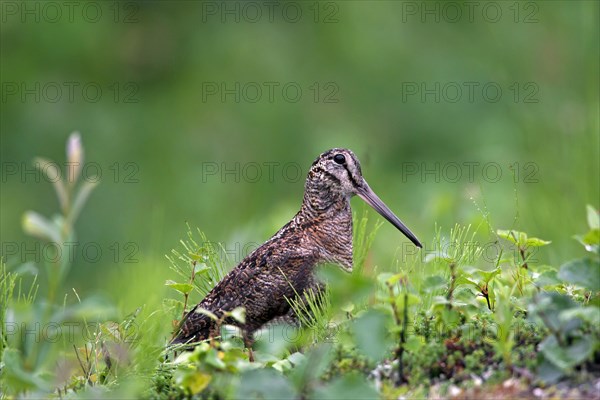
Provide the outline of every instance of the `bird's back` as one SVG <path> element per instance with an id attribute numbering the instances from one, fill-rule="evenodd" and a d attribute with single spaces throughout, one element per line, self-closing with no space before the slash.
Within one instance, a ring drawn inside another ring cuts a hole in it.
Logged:
<path id="1" fill-rule="evenodd" d="M 287 300 L 303 293 L 306 288 L 315 285 L 313 270 L 319 259 L 319 254 L 309 242 L 310 238 L 305 235 L 296 227 L 288 224 L 269 240 L 254 251 L 220 281 L 207 296 L 184 317 L 178 333 L 171 343 L 187 343 L 208 339 L 216 328 L 216 322 L 208 316 L 197 311 L 201 309 L 207 310 L 221 318 L 224 312 L 233 310 L 237 307 L 244 307 L 246 312 L 245 324 L 241 325 L 230 319 L 223 322 L 240 326 L 245 332 L 250 334 L 272 320 L 288 313 L 290 308 Z"/>

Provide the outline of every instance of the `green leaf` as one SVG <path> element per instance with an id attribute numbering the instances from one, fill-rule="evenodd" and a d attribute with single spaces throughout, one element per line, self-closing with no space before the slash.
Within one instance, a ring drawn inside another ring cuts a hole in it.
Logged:
<path id="1" fill-rule="evenodd" d="M 413 352 L 418 352 L 426 342 L 425 341 L 424 337 L 420 336 L 410 336 L 407 340 L 404 346 L 406 350 Z"/>
<path id="2" fill-rule="evenodd" d="M 527 235 L 526 233 L 513 230 L 497 230 L 497 232 L 498 236 L 507 240 L 519 246 L 522 246 L 526 244 L 527 240 Z"/>
<path id="3" fill-rule="evenodd" d="M 589 337 L 576 338 L 571 345 L 562 348 L 554 335 L 550 335 L 540 343 L 539 347 L 546 359 L 560 369 L 564 371 L 568 370 L 586 360 L 593 353 L 594 343 Z"/>
<path id="4" fill-rule="evenodd" d="M 501 273 L 501 268 L 499 267 L 491 271 L 480 270 L 476 271 L 482 276 L 483 280 L 485 283 L 489 283 L 493 278 Z"/>
<path id="5" fill-rule="evenodd" d="M 598 229 L 600 229 L 600 215 L 598 211 L 599 210 L 594 209 L 594 207 L 590 205 L 586 205 L 587 213 L 587 218 L 588 226 L 589 226 L 591 230 Z"/>
<path id="6" fill-rule="evenodd" d="M 587 258 L 586 258 L 569 261 L 561 266 L 558 275 L 559 278 L 570 283 L 589 289 L 595 292 L 600 290 L 600 264 Z"/>
<path id="7" fill-rule="evenodd" d="M 193 285 L 188 283 L 179 283 L 172 280 L 166 280 L 165 285 L 176 290 L 181 293 L 185 295 L 185 294 L 189 294 L 193 288 Z"/>
<path id="8" fill-rule="evenodd" d="M 534 284 L 539 287 L 555 286 L 561 284 L 562 282 L 557 275 L 557 271 L 553 270 L 548 270 L 539 275 L 534 281 Z"/>
<path id="9" fill-rule="evenodd" d="M 525 243 L 527 247 L 539 247 L 547 245 L 551 243 L 551 241 L 548 241 L 533 237 L 532 238 L 528 238 Z"/>
<path id="10" fill-rule="evenodd" d="M 583 320 L 587 321 L 593 326 L 600 326 L 600 308 L 595 306 L 579 307 L 580 306 L 567 310 L 562 311 L 559 315 L 559 319 L 565 323 L 574 318 L 579 318 Z"/>
<path id="11" fill-rule="evenodd" d="M 199 393 L 205 389 L 208 385 L 212 379 L 211 375 L 203 372 L 197 371 L 177 371 L 175 375 L 175 382 L 180 385 L 187 389 L 193 394 Z"/>
<path id="12" fill-rule="evenodd" d="M 234 397 L 242 399 L 295 399 L 300 397 L 288 379 L 280 373 L 274 369 L 259 369 L 257 370 L 252 370 L 242 374 L 240 383 L 237 389 L 237 392 Z"/>
<path id="13" fill-rule="evenodd" d="M 431 292 L 445 288 L 447 284 L 446 279 L 445 278 L 439 275 L 431 275 L 433 276 L 429 276 L 424 280 L 423 285 L 423 290 L 426 292 Z"/>
<path id="14" fill-rule="evenodd" d="M 6 348 L 3 354 L 2 364 L 2 389 L 5 390 L 4 384 L 6 383 L 6 389 L 10 388 L 16 392 L 23 392 L 27 390 L 50 390 L 50 383 L 41 378 L 37 373 L 30 371 L 22 365 L 23 356 L 18 350 L 10 348 Z"/>
<path id="15" fill-rule="evenodd" d="M 574 238 L 580 242 L 586 249 L 588 251 L 594 253 L 598 253 L 600 245 L 600 229 L 593 229 L 589 231 L 584 235 L 575 235 Z"/>
<path id="16" fill-rule="evenodd" d="M 397 273 L 399 274 L 395 274 L 385 280 L 388 285 L 394 285 L 404 278 L 406 276 L 402 273 Z"/>
<path id="17" fill-rule="evenodd" d="M 396 306 L 399 310 L 403 310 L 405 306 L 410 307 L 414 305 L 420 304 L 421 300 L 421 298 L 415 294 L 409 293 L 408 294 L 405 299 L 405 297 L 404 293 L 402 293 L 397 296 L 395 300 Z M 406 301 L 407 304 L 405 305 L 405 301 Z"/>
<path id="18" fill-rule="evenodd" d="M 211 348 L 206 352 L 205 357 L 203 360 L 206 364 L 218 370 L 223 370 L 226 368 L 226 364 L 220 359 L 217 351 L 215 348 Z"/>
<path id="19" fill-rule="evenodd" d="M 364 313 L 360 318 L 356 319 L 352 325 L 354 335 L 358 349 L 365 355 L 374 360 L 379 360 L 383 358 L 389 346 L 389 335 L 387 329 L 387 324 L 389 316 L 383 312 L 372 309 Z"/>
<path id="20" fill-rule="evenodd" d="M 551 384 L 557 382 L 563 375 L 564 377 L 564 372 L 549 361 L 542 355 L 541 358 L 542 359 L 537 371 L 537 374 L 540 379 L 546 383 Z"/>
<path id="21" fill-rule="evenodd" d="M 286 358 L 295 366 L 302 364 L 307 361 L 306 360 L 306 356 L 303 354 L 299 352 L 295 352 L 291 354 Z"/>

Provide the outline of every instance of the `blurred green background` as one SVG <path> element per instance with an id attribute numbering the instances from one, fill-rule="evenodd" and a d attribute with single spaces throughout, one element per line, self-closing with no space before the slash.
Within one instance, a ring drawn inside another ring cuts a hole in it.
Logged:
<path id="1" fill-rule="evenodd" d="M 50 217 L 58 208 L 51 184 L 30 174 L 21 175 L 37 155 L 64 162 L 65 141 L 72 131 L 81 131 L 90 176 L 98 166 L 103 176 L 76 225 L 79 243 L 98 243 L 104 254 L 94 263 L 78 252 L 67 283 L 83 296 L 96 291 L 132 306 L 162 293 L 165 277 L 171 276 L 165 256 L 185 234 L 187 222 L 202 229 L 212 241 L 225 243 L 232 265 L 249 250 L 265 240 L 291 218 L 301 203 L 304 177 L 314 158 L 330 147 L 350 147 L 358 156 L 368 183 L 427 246 L 437 224 L 447 231 L 456 223 L 480 225 L 482 217 L 473 201 L 486 205 L 494 228 L 516 228 L 556 243 L 538 256 L 553 265 L 567 260 L 579 246 L 570 236 L 586 231 L 585 204 L 599 205 L 599 3 L 595 1 L 510 2 L 402 2 L 388 1 L 306 2 L 89 2 L 54 2 L 56 11 L 44 2 L 2 2 L 1 47 L 2 110 L 0 124 L 2 145 L 1 242 L 21 245 L 21 254 L 6 256 L 10 269 L 33 256 L 25 251 L 36 242 L 21 231 L 21 215 L 30 208 Z M 408 246 L 407 240 L 386 223 L 380 230 L 372 251 L 372 263 L 387 268 Z M 481 240 L 495 240 L 482 226 Z M 518 162 L 516 180 L 508 166 Z M 364 207 L 359 199 L 352 200 L 356 210 Z M 223 168 L 239 172 L 221 175 Z"/>

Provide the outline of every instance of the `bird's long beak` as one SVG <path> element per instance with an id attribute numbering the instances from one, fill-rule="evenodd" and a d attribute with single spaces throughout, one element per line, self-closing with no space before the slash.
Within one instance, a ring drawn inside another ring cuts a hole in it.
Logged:
<path id="1" fill-rule="evenodd" d="M 365 181 L 363 181 L 363 185 L 357 191 L 357 195 L 360 197 L 379 213 L 383 217 L 391 223 L 416 245 L 417 247 L 422 248 L 422 245 L 418 239 L 383 202 L 373 191 Z"/>

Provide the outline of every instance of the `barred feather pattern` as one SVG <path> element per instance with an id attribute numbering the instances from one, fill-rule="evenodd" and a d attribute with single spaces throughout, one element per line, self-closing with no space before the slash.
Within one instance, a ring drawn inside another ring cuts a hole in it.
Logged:
<path id="1" fill-rule="evenodd" d="M 363 181 L 359 162 L 351 151 L 346 149 L 332 149 L 320 155 L 311 166 L 306 181 L 303 201 L 299 212 L 270 239 L 250 254 L 236 267 L 223 278 L 201 302 L 190 310 L 184 318 L 171 343 L 188 343 L 204 340 L 215 334 L 215 322 L 205 314 L 197 313 L 198 309 L 208 310 L 220 318 L 225 311 L 230 311 L 237 307 L 244 307 L 246 311 L 245 324 L 230 319 L 224 322 L 239 326 L 247 337 L 264 325 L 278 319 L 293 320 L 293 314 L 287 299 L 293 299 L 304 294 L 308 288 L 317 289 L 321 287 L 314 274 L 316 265 L 333 262 L 346 270 L 352 270 L 352 214 L 350 206 L 350 198 Z M 334 162 L 333 157 L 340 154 L 344 156 L 344 166 Z"/>

